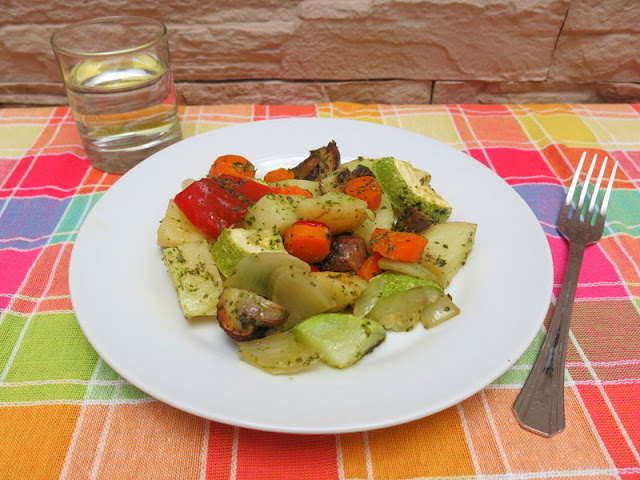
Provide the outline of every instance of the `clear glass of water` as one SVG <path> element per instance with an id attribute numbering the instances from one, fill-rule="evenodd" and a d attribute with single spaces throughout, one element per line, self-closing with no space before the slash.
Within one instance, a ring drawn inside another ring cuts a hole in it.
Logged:
<path id="1" fill-rule="evenodd" d="M 171 70 L 167 28 L 162 22 L 142 17 L 119 16 L 99 18 L 69 25 L 56 32 L 50 39 L 64 82 L 70 106 L 88 157 L 94 167 L 112 173 L 124 173 L 150 155 L 182 138 L 175 87 Z"/>

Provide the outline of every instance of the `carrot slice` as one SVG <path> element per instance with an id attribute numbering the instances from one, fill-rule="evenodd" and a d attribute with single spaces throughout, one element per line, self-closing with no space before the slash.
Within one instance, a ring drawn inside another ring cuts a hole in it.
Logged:
<path id="1" fill-rule="evenodd" d="M 209 172 L 209 177 L 213 177 L 225 174 L 239 177 L 254 178 L 256 171 L 254 165 L 249 160 L 242 156 L 238 155 L 224 155 L 217 158 L 214 162 Z"/>
<path id="2" fill-rule="evenodd" d="M 344 193 L 362 200 L 366 201 L 370 210 L 376 210 L 380 204 L 381 200 L 381 188 L 377 180 L 374 176 L 360 176 L 352 179 L 346 183 Z"/>
<path id="3" fill-rule="evenodd" d="M 302 195 L 308 198 L 312 198 L 313 194 L 309 191 L 300 187 L 296 186 L 288 186 L 284 187 L 275 187 L 273 192 L 277 194 L 288 195 Z"/>
<path id="4" fill-rule="evenodd" d="M 294 172 L 284 168 L 280 168 L 269 172 L 264 176 L 264 180 L 269 183 L 272 183 L 285 180 L 292 179 L 294 178 Z"/>
<path id="5" fill-rule="evenodd" d="M 381 257 L 380 253 L 375 252 L 368 256 L 364 261 L 356 273 L 357 275 L 366 280 L 369 280 L 383 272 L 379 265 L 379 261 Z"/>
<path id="6" fill-rule="evenodd" d="M 285 249 L 292 255 L 300 259 L 309 263 L 316 263 L 322 260 L 329 254 L 331 245 L 331 236 L 328 228 L 325 224 L 315 221 L 298 221 L 286 230 L 283 238 Z"/>
<path id="7" fill-rule="evenodd" d="M 377 252 L 383 257 L 390 259 L 416 263 L 420 262 L 428 240 L 424 237 L 417 234 L 405 232 L 397 232 L 378 228 L 372 233 L 370 251 Z"/>

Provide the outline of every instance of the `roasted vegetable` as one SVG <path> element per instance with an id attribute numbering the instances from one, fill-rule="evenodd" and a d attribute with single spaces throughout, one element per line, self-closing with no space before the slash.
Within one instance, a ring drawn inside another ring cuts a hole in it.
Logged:
<path id="1" fill-rule="evenodd" d="M 432 225 L 436 223 L 427 213 L 409 205 L 399 217 L 394 225 L 393 230 L 401 232 L 418 233 L 422 232 Z"/>
<path id="2" fill-rule="evenodd" d="M 375 164 L 373 170 L 384 193 L 388 195 L 396 208 L 402 211 L 409 206 L 422 210 L 437 222 L 443 222 L 447 220 L 452 210 L 448 202 L 435 191 L 429 184 L 431 177 L 429 173 L 416 168 L 407 162 L 391 158 L 384 158 Z"/>
<path id="3" fill-rule="evenodd" d="M 298 341 L 319 352 L 321 360 L 330 366 L 337 368 L 344 368 L 354 364 L 381 343 L 386 337 L 386 333 L 383 327 L 374 321 L 367 318 L 358 318 L 351 314 L 339 313 L 329 313 L 311 317 L 295 326 L 292 331 Z"/>
<path id="4" fill-rule="evenodd" d="M 180 305 L 184 315 L 187 319 L 199 316 L 215 316 L 218 298 L 222 289 L 222 283 L 219 271 L 209 251 L 209 245 L 207 241 L 199 241 L 162 249 L 163 260 L 175 288 Z"/>
<path id="5" fill-rule="evenodd" d="M 302 200 L 297 206 L 296 213 L 298 220 L 309 220 L 318 221 L 326 224 L 333 235 L 349 232 L 360 226 L 368 217 L 368 212 L 367 203 L 364 201 L 339 192 L 330 192 L 320 196 Z"/>
<path id="6" fill-rule="evenodd" d="M 366 243 L 362 238 L 352 235 L 339 235 L 331 239 L 329 253 L 322 261 L 317 264 L 318 268 L 322 271 L 343 272 L 357 272 L 360 267 L 368 255 Z"/>
<path id="7" fill-rule="evenodd" d="M 202 240 L 206 240 L 206 236 L 201 230 L 194 226 L 176 205 L 174 201 L 170 199 L 165 216 L 158 227 L 157 236 L 157 242 L 160 247 L 170 247 Z"/>
<path id="8" fill-rule="evenodd" d="M 209 237 L 216 239 L 224 228 L 231 227 L 245 215 L 248 207 L 256 202 L 265 195 L 273 191 L 271 187 L 253 180 L 225 175 L 221 175 L 213 178 L 204 178 L 192 183 L 174 197 L 175 203 L 193 225 L 200 229 Z"/>
<path id="9" fill-rule="evenodd" d="M 354 304 L 353 314 L 359 317 L 367 317 L 375 320 L 389 330 L 398 331 L 407 331 L 412 329 L 420 319 L 420 314 L 425 304 L 435 302 L 442 294 L 442 290 L 436 282 L 400 274 L 385 272 L 371 279 L 367 288 Z"/>
<path id="10" fill-rule="evenodd" d="M 291 169 L 294 174 L 294 178 L 299 179 L 319 181 L 337 169 L 340 164 L 340 154 L 335 141 L 331 141 L 326 147 L 322 147 L 316 150 L 311 151 L 309 157 L 299 164 Z"/>
<path id="11" fill-rule="evenodd" d="M 224 288 L 219 299 L 217 309 L 218 322 L 225 332 L 236 341 L 249 341 L 264 336 L 268 329 L 283 324 L 288 316 L 287 309 L 267 299 L 247 290 L 232 288 Z"/>
<path id="12" fill-rule="evenodd" d="M 275 332 L 263 338 L 239 343 L 239 355 L 242 360 L 261 369 L 266 372 L 274 375 L 295 373 L 315 363 L 319 359 L 319 354 L 305 345 L 297 341 L 292 332 Z"/>
<path id="13" fill-rule="evenodd" d="M 421 312 L 420 319 L 425 328 L 430 329 L 456 316 L 460 313 L 460 309 L 453 301 L 450 295 L 444 294 L 433 303 L 425 305 Z"/>
<path id="14" fill-rule="evenodd" d="M 269 293 L 268 298 L 286 308 L 290 313 L 289 317 L 283 326 L 283 329 L 288 329 L 300 321 L 314 315 L 332 310 L 336 307 L 337 303 L 328 289 L 324 288 L 322 284 L 307 271 L 296 268 L 291 265 L 283 265 L 273 270 L 269 283 Z"/>
<path id="15" fill-rule="evenodd" d="M 446 222 L 432 226 L 421 234 L 428 242 L 422 257 L 421 264 L 435 275 L 443 288 L 449 285 L 453 277 L 465 263 L 473 247 L 477 225 L 472 223 L 464 222 Z"/>
<path id="16" fill-rule="evenodd" d="M 326 271 L 324 272 L 311 272 L 310 274 L 317 282 L 323 290 L 327 291 L 337 304 L 330 310 L 335 311 L 342 310 L 353 304 L 363 291 L 367 288 L 368 284 L 366 280 L 352 273 L 339 273 Z"/>
<path id="17" fill-rule="evenodd" d="M 357 159 L 344 163 L 333 172 L 324 178 L 320 183 L 320 189 L 322 193 L 327 193 L 331 191 L 338 191 L 342 192 L 344 189 L 344 184 L 353 178 L 353 175 L 361 176 L 362 175 L 373 175 L 372 167 L 380 160 L 361 157 L 358 157 Z M 352 173 L 357 170 L 355 174 Z"/>

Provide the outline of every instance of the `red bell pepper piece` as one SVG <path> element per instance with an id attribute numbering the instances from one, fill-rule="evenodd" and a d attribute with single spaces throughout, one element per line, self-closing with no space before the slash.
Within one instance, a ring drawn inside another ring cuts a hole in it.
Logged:
<path id="1" fill-rule="evenodd" d="M 248 207 L 252 205 L 265 195 L 273 191 L 272 188 L 255 181 L 226 175 L 222 175 L 214 178 L 204 178 L 194 182 L 173 198 L 177 206 L 193 224 L 211 238 L 217 239 L 223 228 L 231 227 L 246 214 Z"/>

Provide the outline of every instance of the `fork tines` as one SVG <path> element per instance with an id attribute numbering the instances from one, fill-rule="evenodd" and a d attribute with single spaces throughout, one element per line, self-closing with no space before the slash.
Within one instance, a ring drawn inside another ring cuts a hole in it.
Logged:
<path id="1" fill-rule="evenodd" d="M 565 203 L 562 209 L 562 213 L 567 217 L 580 216 L 575 219 L 590 224 L 594 215 L 597 215 L 597 224 L 601 223 L 604 224 L 607 208 L 613 185 L 618 163 L 616 160 L 609 176 L 610 179 L 599 206 L 597 202 L 600 192 L 600 188 L 605 175 L 608 158 L 609 157 L 605 156 L 599 171 L 595 184 L 591 189 L 590 185 L 599 154 L 594 154 L 585 178 L 581 186 L 577 204 L 574 205 L 574 198 L 579 180 L 587 155 L 586 150 L 582 155 L 566 197 Z M 591 199 L 585 213 L 584 209 L 584 204 L 588 194 Z M 569 210 L 572 210 L 573 214 L 571 216 Z"/>

